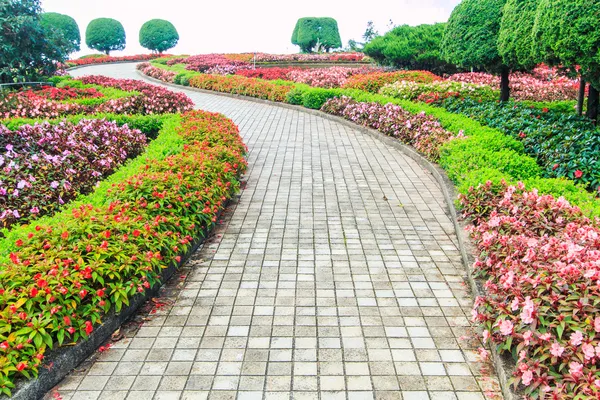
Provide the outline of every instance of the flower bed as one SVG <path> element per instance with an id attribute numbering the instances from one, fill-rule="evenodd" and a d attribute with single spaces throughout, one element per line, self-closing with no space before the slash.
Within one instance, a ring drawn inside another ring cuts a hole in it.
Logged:
<path id="1" fill-rule="evenodd" d="M 340 53 L 318 54 L 287 54 L 281 55 L 261 53 L 256 53 L 256 62 L 266 63 L 281 62 L 361 62 L 366 60 L 367 58 L 363 53 Z M 253 59 L 252 56 L 249 61 Z"/>
<path id="2" fill-rule="evenodd" d="M 103 55 L 98 55 L 98 57 L 92 57 L 82 58 L 74 60 L 69 60 L 66 62 L 67 66 L 82 66 L 96 64 L 101 64 L 117 62 L 142 61 L 147 61 L 159 58 L 165 57 L 169 57 L 169 55 L 163 54 L 139 54 L 141 55 L 123 56 L 115 57 Z"/>
<path id="3" fill-rule="evenodd" d="M 94 76 L 85 77 L 80 81 L 63 80 L 58 84 L 75 86 L 82 83 L 97 86 L 97 90 L 93 88 L 54 88 L 54 92 L 70 92 L 76 89 L 80 93 L 88 93 L 88 95 L 61 101 L 48 99 L 48 91 L 29 90 L 8 95 L 0 99 L 0 119 L 19 118 L 54 118 L 71 115 L 80 114 L 108 113 L 127 114 L 154 114 L 175 113 L 190 110 L 193 106 L 191 100 L 183 94 L 173 92 L 161 87 L 144 83 L 134 80 L 120 80 Z M 90 95 L 103 87 L 107 87 L 119 89 L 114 95 L 100 97 L 96 95 Z"/>
<path id="4" fill-rule="evenodd" d="M 276 67 L 270 68 L 243 69 L 236 71 L 236 74 L 250 78 L 255 78 L 269 80 L 277 80 L 281 79 L 283 80 L 287 79 L 290 72 L 299 70 L 299 68 L 291 67 L 282 68 Z"/>
<path id="5" fill-rule="evenodd" d="M 343 86 L 347 81 L 349 77 L 358 74 L 367 74 L 379 71 L 379 69 L 368 67 L 357 68 L 335 67 L 328 68 L 302 69 L 288 72 L 287 79 L 295 82 L 307 84 L 314 87 L 331 88 L 337 88 Z"/>
<path id="6" fill-rule="evenodd" d="M 522 384 L 527 394 L 536 398 L 574 399 L 578 398 L 597 398 L 600 394 L 600 377 L 597 367 L 600 356 L 600 319 L 597 306 L 600 301 L 600 227 L 582 215 L 579 209 L 571 206 L 563 199 L 539 195 L 535 190 L 528 192 L 522 184 L 515 186 L 490 182 L 470 191 L 460 199 L 465 215 L 474 221 L 471 233 L 479 253 L 474 267 L 478 276 L 485 280 L 485 296 L 476 299 L 473 315 L 474 321 L 484 328 L 483 337 L 501 352 L 511 354 L 517 363 L 514 385 Z"/>
<path id="7" fill-rule="evenodd" d="M 127 126 L 119 127 L 116 123 L 103 120 L 82 120 L 78 124 L 64 123 L 57 125 L 44 124 L 26 125 L 12 132 L 0 124 L 0 202 L 3 210 L 0 214 L 0 226 L 7 228 L 16 223 L 22 224 L 33 218 L 52 214 L 61 208 L 63 204 L 75 198 L 78 194 L 88 192 L 100 180 L 110 174 L 127 160 L 141 153 L 146 143 L 146 137 L 138 130 L 131 130 Z"/>
<path id="8" fill-rule="evenodd" d="M 423 113 L 413 114 L 396 105 L 390 103 L 383 105 L 376 103 L 357 102 L 347 97 L 329 99 L 320 109 L 327 113 L 340 116 L 355 123 L 378 130 L 386 135 L 394 137 L 405 143 L 413 146 L 431 160 L 436 162 L 439 158 L 439 149 L 441 145 L 455 137 L 452 133 L 442 128 L 438 120 Z"/>
<path id="9" fill-rule="evenodd" d="M 213 224 L 224 203 L 239 187 L 238 175 L 245 170 L 245 149 L 236 126 L 229 120 L 218 114 L 196 111 L 184 115 L 177 130 L 163 132 L 148 148 L 147 156 L 138 157 L 135 169 L 129 168 L 112 187 L 94 195 L 95 203 L 80 202 L 77 207 L 46 220 L 38 226 L 17 228 L 0 245 L 0 301 L 6 306 L 0 324 L 5 339 L 2 344 L 4 366 L 0 373 L 0 389 L 5 393 L 10 392 L 16 378 L 35 376 L 47 350 L 55 346 L 77 341 L 88 336 L 105 313 L 113 309 L 117 311 L 133 296 L 156 284 L 161 270 L 178 259 L 189 247 L 192 240 Z"/>
<path id="10" fill-rule="evenodd" d="M 428 71 L 396 71 L 394 72 L 385 72 L 365 74 L 358 74 L 350 77 L 343 87 L 350 89 L 357 89 L 372 93 L 378 93 L 379 91 L 384 85 L 393 83 L 399 81 L 407 81 L 421 83 L 429 83 L 443 79 Z"/>
<path id="11" fill-rule="evenodd" d="M 536 158 L 539 164 L 543 167 L 545 175 L 549 177 L 566 177 L 582 183 L 593 190 L 600 190 L 600 160 L 597 153 L 600 148 L 600 130 L 587 119 L 574 116 L 568 116 L 561 113 L 540 110 L 517 103 L 500 104 L 496 102 L 480 102 L 469 100 L 447 99 L 439 104 L 449 111 L 466 115 L 481 122 L 486 125 L 500 129 L 510 135 L 524 143 L 526 152 Z"/>
<path id="12" fill-rule="evenodd" d="M 378 93 L 383 95 L 401 99 L 422 101 L 429 103 L 450 97 L 463 98 L 468 98 L 488 101 L 497 99 L 499 96 L 499 92 L 494 90 L 489 86 L 484 84 L 476 84 L 448 81 L 437 81 L 430 83 L 419 83 L 407 81 L 401 81 L 383 86 Z"/>
<path id="13" fill-rule="evenodd" d="M 201 74 L 190 78 L 189 82 L 190 86 L 202 89 L 234 94 L 244 95 L 268 100 L 281 102 L 285 101 L 287 93 L 291 90 L 291 86 L 278 85 L 268 82 L 236 75 L 228 76 L 224 76 L 205 74 Z"/>
<path id="14" fill-rule="evenodd" d="M 169 71 L 164 69 L 155 67 L 149 63 L 140 63 L 136 68 L 144 74 L 156 79 L 166 82 L 173 83 L 177 73 L 173 71 Z"/>
<path id="15" fill-rule="evenodd" d="M 227 66 L 234 74 L 237 69 L 249 68 L 250 64 L 248 62 L 233 60 L 222 54 L 204 54 L 187 57 L 188 58 L 174 58 L 168 61 L 167 60 L 167 65 L 182 64 L 180 63 L 186 64 L 186 69 L 198 72 L 205 72 L 212 68 L 223 67 Z"/>
<path id="16" fill-rule="evenodd" d="M 546 101 L 573 100 L 577 98 L 579 87 L 579 82 L 565 77 L 555 76 L 550 80 L 542 80 L 531 74 L 521 73 L 511 73 L 510 78 L 511 95 L 515 100 Z M 450 76 L 448 79 L 452 81 L 468 83 L 483 84 L 494 87 L 499 87 L 500 83 L 500 77 L 484 73 L 462 73 Z M 538 76 L 553 76 L 546 72 L 542 69 L 538 70 Z"/>

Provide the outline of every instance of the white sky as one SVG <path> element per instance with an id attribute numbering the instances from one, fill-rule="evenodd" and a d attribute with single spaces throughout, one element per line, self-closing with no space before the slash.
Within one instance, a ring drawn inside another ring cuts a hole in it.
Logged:
<path id="1" fill-rule="evenodd" d="M 112 52 L 111 56 L 149 53 L 139 45 L 138 32 L 143 23 L 150 19 L 157 18 L 167 19 L 175 25 L 180 35 L 179 45 L 168 52 L 174 54 L 190 54 L 244 52 L 291 53 L 298 52 L 298 48 L 290 43 L 291 34 L 298 18 L 307 16 L 332 17 L 337 20 L 344 47 L 350 38 L 360 41 L 368 20 L 373 20 L 380 33 L 385 33 L 390 18 L 396 25 L 406 24 L 413 25 L 446 21 L 452 10 L 461 0 L 369 0 L 365 1 L 325 0 L 278 1 L 274 0 L 222 0 L 218 1 L 184 0 L 42 0 L 43 11 L 63 13 L 72 16 L 80 27 L 82 38 L 82 51 L 71 56 L 75 57 L 95 52 L 85 46 L 85 29 L 92 19 L 102 17 L 116 18 L 124 25 L 127 37 L 127 48 L 122 52 Z"/>

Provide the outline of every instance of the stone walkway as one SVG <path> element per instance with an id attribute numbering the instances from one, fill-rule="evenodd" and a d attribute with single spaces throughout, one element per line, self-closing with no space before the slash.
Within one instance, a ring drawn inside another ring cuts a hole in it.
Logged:
<path id="1" fill-rule="evenodd" d="M 185 278 L 171 283 L 160 301 L 173 303 L 149 315 L 134 337 L 123 339 L 85 363 L 57 387 L 63 399 L 405 399 L 470 399 L 499 398 L 496 378 L 483 375 L 475 353 L 476 341 L 468 339 L 471 299 L 464 283 L 465 274 L 452 223 L 447 214 L 443 196 L 434 179 L 414 161 L 373 138 L 341 124 L 303 112 L 221 96 L 185 91 L 201 109 L 220 112 L 236 121 L 250 150 L 246 188 L 231 206 L 213 238 L 196 253 L 183 271 Z M 75 70 L 73 75 L 98 74 L 124 78 L 138 78 L 131 63 Z"/>

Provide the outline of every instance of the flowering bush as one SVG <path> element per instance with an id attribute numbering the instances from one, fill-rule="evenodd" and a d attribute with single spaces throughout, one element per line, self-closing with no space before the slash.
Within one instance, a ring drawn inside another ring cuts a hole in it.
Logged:
<path id="1" fill-rule="evenodd" d="M 256 78 L 268 80 L 288 79 L 289 73 L 293 71 L 299 70 L 299 68 L 291 67 L 280 68 L 278 67 L 274 67 L 270 68 L 243 69 L 236 71 L 236 75 L 241 75 L 250 78 Z"/>
<path id="2" fill-rule="evenodd" d="M 173 71 L 169 71 L 161 68 L 155 67 L 149 63 L 140 63 L 136 68 L 144 74 L 156 79 L 166 82 L 172 83 L 177 73 Z"/>
<path id="3" fill-rule="evenodd" d="M 511 96 L 517 100 L 546 101 L 573 100 L 577 98 L 579 87 L 579 82 L 558 75 L 552 76 L 551 74 L 540 69 L 538 72 L 538 76 L 554 77 L 550 80 L 542 80 L 533 75 L 524 73 L 511 73 L 510 80 Z M 484 73 L 462 73 L 453 75 L 448 78 L 450 81 L 488 85 L 497 88 L 500 84 L 500 78 L 496 76 Z"/>
<path id="4" fill-rule="evenodd" d="M 247 78 L 239 75 L 225 76 L 202 74 L 189 79 L 190 86 L 202 89 L 228 93 L 244 95 L 258 98 L 267 99 L 273 101 L 281 102 L 285 101 L 287 93 L 291 90 L 291 86 L 276 85 L 272 83 L 258 80 L 253 78 Z"/>
<path id="5" fill-rule="evenodd" d="M 366 60 L 367 58 L 363 53 L 341 53 L 319 54 L 289 54 L 279 55 L 260 53 L 256 53 L 256 62 L 266 63 L 281 62 L 361 62 Z M 249 62 L 254 58 L 252 54 L 250 54 Z"/>
<path id="6" fill-rule="evenodd" d="M 454 135 L 441 127 L 439 121 L 425 113 L 413 114 L 396 105 L 390 103 L 386 104 L 357 102 L 347 97 L 329 99 L 320 110 L 325 112 L 343 117 L 358 124 L 378 130 L 386 135 L 394 137 L 405 143 L 413 146 L 431 160 L 436 162 L 439 158 L 439 149 L 442 144 L 452 139 Z"/>
<path id="7" fill-rule="evenodd" d="M 0 214 L 0 226 L 9 227 L 15 223 L 24 223 L 29 220 L 40 216 L 52 214 L 79 194 L 88 192 L 100 180 L 111 173 L 128 159 L 141 153 L 146 142 L 145 136 L 139 130 L 131 130 L 127 126 L 119 127 L 115 123 L 104 120 L 83 120 L 77 124 L 63 123 L 56 125 L 45 124 L 26 125 L 12 132 L 0 124 L 0 202 L 3 210 Z"/>
<path id="8" fill-rule="evenodd" d="M 99 55 L 96 57 L 83 58 L 74 60 L 69 60 L 66 62 L 68 66 L 81 66 L 95 64 L 100 64 L 118 62 L 141 61 L 147 61 L 163 57 L 167 57 L 170 55 L 162 54 L 141 54 L 139 55 L 125 56 L 115 57 L 111 56 Z"/>
<path id="9" fill-rule="evenodd" d="M 377 94 L 384 85 L 393 83 L 399 81 L 405 81 L 421 83 L 429 83 L 441 80 L 441 78 L 434 74 L 428 71 L 397 71 L 393 72 L 385 72 L 353 75 L 342 87 L 352 89 L 357 89 Z"/>
<path id="10" fill-rule="evenodd" d="M 288 73 L 287 79 L 295 82 L 307 84 L 314 87 L 331 88 L 335 88 L 343 86 L 351 75 L 372 73 L 380 70 L 368 67 L 357 68 L 335 67 L 331 67 L 329 68 L 303 69 L 294 70 Z"/>
<path id="11" fill-rule="evenodd" d="M 104 94 L 93 88 L 72 88 L 68 86 L 60 87 L 62 88 L 45 86 L 38 90 L 27 90 L 21 94 L 28 97 L 41 97 L 46 99 L 62 101 L 67 100 L 85 98 L 97 98 L 104 97 Z"/>
<path id="12" fill-rule="evenodd" d="M 545 175 L 549 177 L 566 177 L 584 184 L 592 190 L 600 190 L 600 161 L 597 156 L 600 145 L 600 130 L 587 119 L 555 112 L 528 107 L 520 103 L 510 102 L 506 104 L 500 104 L 496 102 L 481 102 L 470 100 L 447 99 L 441 103 L 446 110 L 453 112 L 463 114 L 480 122 L 503 131 L 524 143 L 526 152 L 536 159 L 539 165 L 543 167 Z"/>
<path id="13" fill-rule="evenodd" d="M 523 184 L 516 186 L 489 182 L 460 197 L 465 215 L 473 219 L 474 225 L 470 232 L 480 253 L 474 265 L 477 275 L 485 280 L 485 295 L 476 299 L 473 314 L 474 321 L 482 326 L 484 342 L 490 341 L 502 353 L 510 353 L 517 363 L 514 381 L 515 385 L 521 384 L 527 394 L 536 398 L 572 399 L 579 398 L 597 398 L 600 394 L 600 373 L 597 368 L 600 357 L 600 317 L 598 313 L 600 298 L 600 227 L 582 215 L 578 208 L 570 206 L 564 199 L 538 195 L 536 190 L 528 192 Z"/>
<path id="14" fill-rule="evenodd" d="M 101 105 L 97 111 L 102 112 L 155 114 L 178 113 L 187 111 L 193 109 L 193 102 L 185 94 L 173 92 L 162 87 L 142 82 L 143 81 L 128 79 L 117 79 L 100 76 L 85 76 L 80 79 L 85 84 L 91 84 L 115 88 L 126 91 L 133 91 L 140 92 L 142 96 L 112 100 Z"/>
<path id="15" fill-rule="evenodd" d="M 432 98 L 446 98 L 450 97 L 469 98 L 480 100 L 495 100 L 498 96 L 498 92 L 491 89 L 491 87 L 483 84 L 473 84 L 460 82 L 446 81 L 437 81 L 430 83 L 419 83 L 407 81 L 401 81 L 386 85 L 380 89 L 379 93 L 387 96 L 409 100 L 422 100 L 429 103 L 433 102 Z"/>
<path id="16" fill-rule="evenodd" d="M 175 136 L 184 142 L 182 151 L 168 157 L 156 158 L 168 151 L 153 152 L 139 169 L 105 193 L 105 201 L 100 205 L 83 204 L 35 228 L 24 229 L 10 245 L 2 243 L 0 258 L 0 301 L 4 306 L 0 329 L 5 335 L 0 345 L 4 366 L 0 372 L 0 386 L 5 393 L 14 387 L 15 377 L 36 375 L 47 349 L 77 341 L 90 335 L 103 316 L 113 309 L 118 312 L 132 297 L 157 284 L 162 270 L 174 262 L 180 262 L 180 255 L 189 249 L 192 241 L 213 224 L 224 203 L 239 187 L 238 176 L 245 170 L 246 164 L 243 156 L 246 150 L 235 124 L 221 115 L 197 111 L 185 114 Z"/>

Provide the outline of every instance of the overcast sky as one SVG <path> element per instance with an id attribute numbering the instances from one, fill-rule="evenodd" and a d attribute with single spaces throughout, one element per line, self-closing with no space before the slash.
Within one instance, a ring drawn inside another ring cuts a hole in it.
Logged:
<path id="1" fill-rule="evenodd" d="M 369 20 L 373 20 L 380 33 L 385 33 L 390 19 L 397 25 L 406 24 L 413 25 L 446 21 L 452 10 L 461 0 L 369 0 L 363 1 L 333 0 L 306 0 L 294 1 L 258 0 L 221 0 L 213 1 L 191 0 L 110 0 L 91 1 L 85 0 L 41 0 L 44 11 L 68 14 L 78 22 L 82 36 L 82 51 L 74 56 L 93 53 L 85 45 L 85 29 L 92 19 L 102 17 L 116 18 L 124 25 L 127 37 L 127 48 L 122 52 L 112 52 L 112 56 L 148 53 L 139 44 L 138 35 L 140 27 L 149 19 L 160 18 L 170 20 L 176 27 L 180 36 L 179 45 L 168 52 L 175 54 L 186 54 L 244 52 L 291 53 L 298 52 L 298 48 L 290 43 L 292 31 L 298 18 L 309 16 L 320 17 L 325 16 L 337 19 L 343 44 L 346 45 L 349 39 L 360 41 Z"/>

